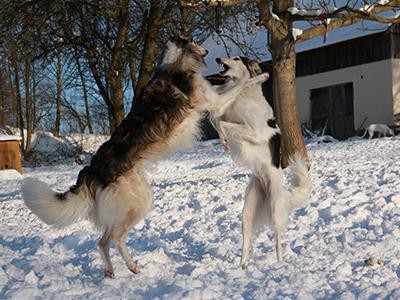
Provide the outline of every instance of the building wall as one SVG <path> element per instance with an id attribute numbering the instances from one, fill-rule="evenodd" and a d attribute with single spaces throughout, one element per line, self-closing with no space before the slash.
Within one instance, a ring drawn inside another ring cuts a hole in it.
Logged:
<path id="1" fill-rule="evenodd" d="M 309 124 L 311 111 L 310 90 L 317 88 L 349 82 L 353 82 L 354 96 L 354 128 L 358 129 L 361 125 L 364 119 L 368 117 L 363 126 L 365 127 L 373 123 L 385 123 L 389 125 L 394 125 L 393 110 L 393 100 L 392 59 L 388 59 L 382 61 L 365 64 L 327 72 L 296 78 L 297 92 L 297 103 L 300 116 L 301 122 Z M 396 91 L 399 98 L 400 96 L 400 80 L 398 80 Z M 396 69 L 397 71 L 395 75 L 400 79 L 400 69 Z M 395 62 L 400 65 L 400 59 Z M 400 113 L 400 98 L 399 100 L 399 111 Z"/>
<path id="2" fill-rule="evenodd" d="M 400 59 L 392 59 L 392 81 L 393 87 L 392 85 L 393 99 L 393 106 L 395 122 L 397 132 L 399 132 L 400 126 Z"/>

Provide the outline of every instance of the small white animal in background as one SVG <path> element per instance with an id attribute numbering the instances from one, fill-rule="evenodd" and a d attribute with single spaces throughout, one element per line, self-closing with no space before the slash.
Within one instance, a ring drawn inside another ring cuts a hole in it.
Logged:
<path id="1" fill-rule="evenodd" d="M 361 137 L 365 137 L 368 131 L 369 137 L 370 140 L 374 135 L 375 132 L 379 133 L 378 134 L 378 138 L 386 136 L 393 136 L 394 134 L 393 130 L 389 128 L 386 124 L 370 124 L 365 131 L 364 135 Z"/>
<path id="2" fill-rule="evenodd" d="M 230 150 L 230 154 L 234 160 L 250 169 L 252 173 L 249 184 L 246 191 L 242 217 L 242 232 L 243 236 L 242 255 L 240 265 L 245 267 L 249 257 L 250 246 L 253 235 L 259 225 L 270 225 L 275 235 L 275 241 L 276 253 L 278 261 L 282 260 L 282 254 L 281 239 L 288 223 L 290 211 L 301 206 L 310 195 L 311 185 L 307 163 L 299 154 L 294 155 L 289 163 L 292 177 L 292 185 L 288 190 L 284 185 L 284 175 L 280 163 L 281 137 L 280 130 L 275 121 L 272 109 L 264 97 L 260 83 L 242 91 L 233 102 L 218 114 L 212 111 L 214 125 L 220 136 L 221 141 L 225 148 Z M 223 68 L 221 75 L 228 79 L 225 84 L 216 88 L 219 93 L 224 94 L 239 82 L 257 77 L 262 71 L 258 63 L 247 58 L 237 56 L 230 58 L 217 58 L 216 62 Z"/>

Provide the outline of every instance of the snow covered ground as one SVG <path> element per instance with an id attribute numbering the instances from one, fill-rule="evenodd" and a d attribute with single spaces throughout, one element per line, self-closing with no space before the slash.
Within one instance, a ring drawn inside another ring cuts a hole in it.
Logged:
<path id="1" fill-rule="evenodd" d="M 153 298 L 172 299 L 270 299 L 274 298 L 323 299 L 400 299 L 400 139 L 396 137 L 370 140 L 357 139 L 345 142 L 308 145 L 312 168 L 313 191 L 311 198 L 305 206 L 291 214 L 291 220 L 284 239 L 284 262 L 276 263 L 271 231 L 265 230 L 254 240 L 250 263 L 244 271 L 238 267 L 241 244 L 241 213 L 243 197 L 249 174 L 245 169 L 236 166 L 216 141 L 204 142 L 191 151 L 180 153 L 161 163 L 152 176 L 155 201 L 155 208 L 129 234 L 128 245 L 141 270 L 140 275 L 134 275 L 128 271 L 114 247 L 111 252 L 117 279 L 104 279 L 102 265 L 97 248 L 98 234 L 86 220 L 62 230 L 54 230 L 43 224 L 23 205 L 19 188 L 20 178 L 3 176 L 0 182 L 0 298 L 27 299 L 35 298 L 44 299 L 149 299 Z M 69 164 L 48 167 L 26 168 L 24 177 L 31 176 L 42 179 L 58 190 L 63 190 L 73 183 L 81 166 Z M 371 257 L 382 260 L 383 265 L 367 266 L 363 261 Z"/>

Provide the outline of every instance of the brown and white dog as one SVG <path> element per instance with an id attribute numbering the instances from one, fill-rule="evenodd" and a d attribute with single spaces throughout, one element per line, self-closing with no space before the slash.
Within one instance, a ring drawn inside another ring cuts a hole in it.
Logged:
<path id="1" fill-rule="evenodd" d="M 99 243 L 99 250 L 105 266 L 105 277 L 115 277 L 109 254 L 110 242 L 114 242 L 129 270 L 137 274 L 139 270 L 132 260 L 125 245 L 125 241 L 130 228 L 143 218 L 153 205 L 152 192 L 145 172 L 149 164 L 165 158 L 176 151 L 191 146 L 200 134 L 199 122 L 205 109 L 220 115 L 225 108 L 243 89 L 262 82 L 268 78 L 264 75 L 242 82 L 222 95 L 217 94 L 215 90 L 202 76 L 202 72 L 205 67 L 204 58 L 208 51 L 189 38 L 178 37 L 168 42 L 167 48 L 155 75 L 142 94 L 136 101 L 133 108 L 107 142 L 102 145 L 92 159 L 90 165 L 83 168 L 80 172 L 76 183 L 67 192 L 59 193 L 54 191 L 45 183 L 35 179 L 27 179 L 23 182 L 22 193 L 24 201 L 28 208 L 47 224 L 59 227 L 66 226 L 82 218 L 89 218 L 103 233 Z"/>
<path id="2" fill-rule="evenodd" d="M 284 186 L 284 176 L 280 161 L 280 147 L 281 139 L 280 130 L 275 121 L 272 109 L 264 97 L 260 83 L 252 88 L 243 90 L 224 112 L 222 115 L 214 116 L 214 123 L 224 146 L 229 149 L 234 160 L 248 168 L 253 172 L 246 192 L 242 218 L 242 229 L 243 239 L 242 256 L 240 264 L 243 268 L 248 261 L 251 239 L 254 231 L 258 225 L 269 224 L 275 232 L 276 252 L 278 261 L 282 260 L 281 237 L 287 225 L 289 212 L 302 204 L 310 196 L 311 184 L 307 164 L 301 156 L 296 154 L 290 162 L 293 180 L 291 188 L 287 190 Z M 258 63 L 247 58 L 237 56 L 230 58 L 217 58 L 216 61 L 224 70 L 220 73 L 228 80 L 224 85 L 217 87 L 217 91 L 223 94 L 238 83 L 261 74 L 261 69 Z"/>

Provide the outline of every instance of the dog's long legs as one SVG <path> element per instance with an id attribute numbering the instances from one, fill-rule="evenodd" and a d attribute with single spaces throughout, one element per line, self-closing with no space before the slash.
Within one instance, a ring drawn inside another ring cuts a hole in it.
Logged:
<path id="1" fill-rule="evenodd" d="M 125 244 L 125 240 L 128 233 L 131 227 L 131 224 L 135 222 L 138 217 L 137 211 L 132 210 L 127 213 L 127 215 L 121 224 L 112 230 L 111 237 L 112 241 L 116 244 L 118 250 L 126 264 L 126 265 L 130 271 L 136 274 L 140 272 L 139 268 L 134 264 L 131 258 L 128 250 Z"/>
<path id="2" fill-rule="evenodd" d="M 226 151 L 227 149 L 228 151 L 228 147 L 229 148 L 227 135 L 224 128 L 222 127 L 221 126 L 221 121 L 218 119 L 215 121 L 216 123 L 214 127 L 215 127 L 218 133 L 221 143 Z"/>
<path id="3" fill-rule="evenodd" d="M 110 258 L 109 250 L 110 248 L 110 238 L 111 236 L 109 231 L 107 230 L 106 229 L 102 237 L 99 242 L 99 249 L 100 255 L 104 263 L 105 273 L 105 277 L 114 278 L 114 274 Z"/>
<path id="4" fill-rule="evenodd" d="M 259 201 L 262 201 L 263 197 L 263 190 L 260 183 L 258 179 L 253 175 L 246 191 L 245 201 L 243 209 L 242 220 L 242 233 L 243 237 L 242 254 L 240 265 L 244 269 L 249 257 L 251 239 L 252 237 L 254 224 L 256 219 L 256 213 L 259 208 Z"/>

